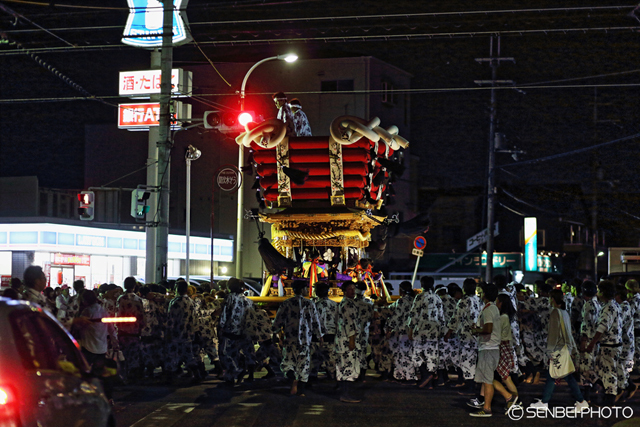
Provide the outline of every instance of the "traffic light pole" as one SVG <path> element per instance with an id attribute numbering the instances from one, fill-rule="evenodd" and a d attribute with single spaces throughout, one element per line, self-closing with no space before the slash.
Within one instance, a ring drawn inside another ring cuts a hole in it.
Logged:
<path id="1" fill-rule="evenodd" d="M 156 132 L 152 126 L 149 136 L 149 150 L 147 182 L 148 186 L 159 187 L 159 192 L 152 195 L 149 202 L 150 208 L 146 221 L 158 226 L 147 228 L 146 257 L 146 273 L 145 278 L 147 283 L 156 283 L 167 278 L 169 213 L 170 159 L 171 142 L 170 137 L 171 115 L 170 107 L 171 101 L 171 77 L 173 50 L 173 0 L 163 0 L 163 27 L 162 48 L 160 54 L 159 62 L 161 72 L 159 125 Z M 151 54 L 151 65 L 153 69 L 158 69 L 158 51 L 154 50 Z"/>

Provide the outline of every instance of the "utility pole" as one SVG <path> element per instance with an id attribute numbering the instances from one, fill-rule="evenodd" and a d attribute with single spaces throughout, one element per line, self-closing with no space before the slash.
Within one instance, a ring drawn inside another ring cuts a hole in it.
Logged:
<path id="1" fill-rule="evenodd" d="M 491 84 L 491 90 L 490 117 L 489 140 L 489 153 L 488 166 L 487 189 L 487 223 L 486 258 L 485 281 L 490 283 L 493 278 L 494 227 L 495 219 L 495 200 L 496 196 L 495 179 L 495 134 L 496 106 L 497 104 L 495 86 L 504 84 L 513 85 L 513 81 L 508 80 L 497 80 L 497 69 L 502 61 L 516 62 L 513 57 L 500 57 L 500 36 L 491 36 L 490 41 L 490 54 L 488 58 L 475 58 L 478 63 L 488 62 L 492 70 L 492 79 L 488 81 L 484 80 L 475 81 L 476 84 Z M 494 41 L 497 42 L 496 56 L 494 56 Z"/>
<path id="2" fill-rule="evenodd" d="M 146 221 L 153 226 L 147 228 L 146 237 L 146 259 L 145 278 L 148 283 L 157 283 L 167 277 L 168 247 L 170 167 L 170 154 L 171 142 L 170 137 L 171 115 L 171 77 L 173 50 L 173 0 L 163 0 L 163 26 L 162 47 L 159 55 L 156 48 L 151 54 L 151 66 L 154 70 L 160 68 L 161 72 L 159 125 L 157 129 L 151 126 L 149 136 L 147 186 L 159 188 L 159 192 L 153 192 L 149 200 L 150 209 L 147 215 Z M 151 99 L 158 100 L 157 95 Z"/>

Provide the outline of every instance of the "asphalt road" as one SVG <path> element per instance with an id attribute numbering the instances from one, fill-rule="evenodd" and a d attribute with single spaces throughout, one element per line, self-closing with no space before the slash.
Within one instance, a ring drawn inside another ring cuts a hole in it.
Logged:
<path id="1" fill-rule="evenodd" d="M 563 407 L 573 405 L 566 385 L 557 386 L 552 402 L 555 412 L 537 414 L 524 410 L 513 414 L 521 420 L 513 420 L 504 414 L 504 400 L 500 395 L 493 399 L 493 418 L 474 418 L 468 415 L 473 410 L 465 404 L 469 398 L 458 395 L 457 390 L 446 386 L 430 390 L 423 390 L 410 385 L 381 381 L 376 373 L 370 370 L 364 383 L 358 383 L 357 394 L 364 399 L 358 405 L 339 402 L 334 382 L 322 379 L 307 392 L 305 397 L 289 396 L 289 386 L 284 380 L 276 378 L 267 380 L 261 378 L 266 372 L 257 373 L 255 382 L 241 384 L 232 389 L 224 387 L 213 375 L 199 385 L 189 385 L 188 379 L 180 379 L 171 387 L 150 380 L 145 383 L 118 387 L 114 396 L 116 403 L 115 411 L 119 427 L 206 427 L 273 427 L 384 426 L 476 426 L 480 425 L 536 427 L 547 426 L 599 426 L 608 427 L 618 423 L 622 426 L 640 426 L 640 391 L 631 401 L 618 403 L 619 409 L 611 411 L 606 409 L 595 410 L 579 419 L 562 413 Z M 519 394 L 526 405 L 541 395 L 543 385 L 520 385 Z"/>

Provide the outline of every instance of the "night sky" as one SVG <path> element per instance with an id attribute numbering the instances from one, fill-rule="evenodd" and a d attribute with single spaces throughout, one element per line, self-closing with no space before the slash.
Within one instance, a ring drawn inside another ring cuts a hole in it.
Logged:
<path id="1" fill-rule="evenodd" d="M 535 6 L 513 1 L 381 2 L 367 1 L 352 3 L 321 1 L 259 2 L 255 1 L 217 2 L 190 0 L 187 11 L 194 36 L 211 61 L 255 61 L 287 47 L 298 52 L 301 58 L 371 55 L 412 73 L 411 113 L 412 153 L 420 156 L 421 187 L 444 191 L 474 188 L 484 192 L 488 151 L 490 92 L 473 81 L 491 79 L 491 67 L 474 59 L 489 56 L 489 34 L 501 32 L 501 56 L 515 58 L 515 63 L 505 62 L 498 68 L 498 79 L 513 80 L 519 90 L 505 89 L 497 91 L 497 131 L 505 135 L 509 146 L 526 151 L 520 161 L 544 158 L 640 133 L 637 83 L 640 69 L 637 51 L 640 22 L 631 15 L 634 5 L 613 9 L 565 10 L 561 8 L 619 6 L 620 2 L 535 2 Z M 5 5 L 65 40 L 35 29 L 27 20 L 4 12 L 0 24 L 6 40 L 17 42 L 95 97 L 105 97 L 104 102 L 69 99 L 84 95 L 26 54 L 10 55 L 17 47 L 9 43 L 0 44 L 0 176 L 38 175 L 41 187 L 83 189 L 85 124 L 116 124 L 117 72 L 148 67 L 148 52 L 124 46 L 118 41 L 127 15 L 126 0 L 107 2 L 119 10 L 32 6 L 6 1 Z M 498 186 L 536 206 L 588 222 L 587 200 L 594 185 L 603 196 L 602 224 L 620 234 L 637 233 L 639 221 L 620 211 L 637 212 L 637 138 L 590 151 L 543 162 L 511 166 L 498 173 Z M 174 50 L 175 65 L 207 61 L 193 44 Z M 104 1 L 68 0 L 63 5 L 104 6 Z M 515 161 L 507 154 L 498 154 L 498 165 L 511 165 Z M 305 20 L 301 18 L 359 16 L 359 19 Z M 73 52 L 65 42 L 78 46 Z M 514 206 L 519 203 L 501 195 Z"/>

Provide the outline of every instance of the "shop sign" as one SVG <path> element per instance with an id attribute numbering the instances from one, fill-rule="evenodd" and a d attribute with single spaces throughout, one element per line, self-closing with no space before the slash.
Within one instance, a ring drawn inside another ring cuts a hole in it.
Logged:
<path id="1" fill-rule="evenodd" d="M 161 70 L 144 70 L 142 71 L 127 71 L 119 73 L 119 95 L 128 97 L 137 96 L 137 97 L 148 96 L 152 94 L 161 94 Z M 188 71 L 186 72 L 182 69 L 172 69 L 171 84 L 171 88 L 172 96 L 182 95 L 187 97 L 191 91 L 191 85 L 190 85 L 192 73 Z"/>
<path id="2" fill-rule="evenodd" d="M 130 11 L 122 38 L 122 43 L 132 46 L 151 49 L 162 47 L 163 23 L 163 4 L 161 0 L 127 0 Z M 187 31 L 188 22 L 186 12 L 188 0 L 173 0 L 173 34 L 172 41 L 174 46 L 178 46 L 189 42 L 193 39 Z"/>
<path id="3" fill-rule="evenodd" d="M 106 242 L 105 237 L 101 236 L 97 236 L 83 235 L 77 234 L 77 246 L 83 246 L 102 247 L 106 247 Z"/>
<path id="4" fill-rule="evenodd" d="M 420 266 L 420 271 L 438 271 L 448 265 L 442 272 L 477 273 L 480 267 L 486 267 L 486 254 L 467 254 L 462 256 L 455 254 L 428 254 L 421 259 Z M 502 253 L 494 252 L 493 261 L 493 268 L 510 268 L 514 270 L 520 269 L 521 257 L 521 253 Z"/>
<path id="5" fill-rule="evenodd" d="M 524 262 L 526 271 L 538 271 L 537 239 L 537 221 L 535 217 L 526 217 L 524 220 L 524 235 L 525 241 Z"/>
<path id="6" fill-rule="evenodd" d="M 539 272 L 553 272 L 551 259 L 549 255 L 542 255 L 538 254 L 537 257 L 537 267 Z"/>
<path id="7" fill-rule="evenodd" d="M 119 104 L 118 113 L 118 128 L 123 129 L 128 129 L 147 130 L 153 126 L 159 126 L 160 120 L 160 103 L 137 103 L 135 104 Z M 190 118 L 191 114 L 191 105 L 176 101 L 172 103 L 171 114 L 177 119 L 183 119 Z M 180 124 L 174 121 L 171 127 L 175 129 L 180 128 Z"/>
<path id="8" fill-rule="evenodd" d="M 67 254 L 55 253 L 54 258 L 53 265 L 69 265 L 90 266 L 90 255 L 81 255 Z"/>
<path id="9" fill-rule="evenodd" d="M 6 287 L 10 287 L 11 281 L 11 275 L 4 275 L 0 276 L 1 281 L 0 282 L 0 287 L 4 288 Z"/>

